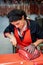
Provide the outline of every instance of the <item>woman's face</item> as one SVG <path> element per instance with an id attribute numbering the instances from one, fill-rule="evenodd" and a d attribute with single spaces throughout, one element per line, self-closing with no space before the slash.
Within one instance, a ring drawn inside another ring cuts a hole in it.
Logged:
<path id="1" fill-rule="evenodd" d="M 11 22 L 11 24 L 15 26 L 17 28 L 22 29 L 25 24 L 25 21 L 23 17 L 21 20 Z"/>

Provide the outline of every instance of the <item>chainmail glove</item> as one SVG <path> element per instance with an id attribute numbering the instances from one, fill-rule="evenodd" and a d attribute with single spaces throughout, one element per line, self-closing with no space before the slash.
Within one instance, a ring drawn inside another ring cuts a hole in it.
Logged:
<path id="1" fill-rule="evenodd" d="M 25 50 L 28 52 L 33 53 L 35 50 L 35 46 L 36 45 L 32 44 L 26 47 L 24 47 L 24 51 Z"/>

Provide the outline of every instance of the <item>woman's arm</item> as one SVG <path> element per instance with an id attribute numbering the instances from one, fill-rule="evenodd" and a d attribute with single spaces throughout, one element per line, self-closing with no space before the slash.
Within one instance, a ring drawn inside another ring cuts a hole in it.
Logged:
<path id="1" fill-rule="evenodd" d="M 10 24 L 9 24 L 4 31 L 4 36 L 10 39 L 11 43 L 16 47 L 17 42 L 15 36 L 10 33 L 13 32 L 14 34 L 14 26 Z"/>
<path id="2" fill-rule="evenodd" d="M 12 44 L 13 45 L 16 47 L 17 43 L 17 41 L 14 35 L 13 35 L 9 33 L 5 33 L 5 36 L 10 39 L 10 41 Z"/>
<path id="3" fill-rule="evenodd" d="M 43 42 L 43 39 L 38 39 L 37 41 L 33 43 L 35 46 L 36 46 Z"/>

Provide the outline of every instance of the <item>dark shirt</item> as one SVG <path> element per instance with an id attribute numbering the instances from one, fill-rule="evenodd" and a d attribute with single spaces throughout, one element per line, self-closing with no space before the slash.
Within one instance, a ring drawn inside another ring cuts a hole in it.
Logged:
<path id="1" fill-rule="evenodd" d="M 32 20 L 30 20 L 30 25 L 29 25 L 27 20 L 27 25 L 30 29 L 31 32 L 32 42 L 35 42 L 37 38 L 39 39 L 43 39 L 43 32 L 38 23 Z M 13 32 L 14 34 L 14 27 L 16 27 L 11 24 L 10 23 L 4 31 L 4 34 L 8 32 L 10 33 Z"/>

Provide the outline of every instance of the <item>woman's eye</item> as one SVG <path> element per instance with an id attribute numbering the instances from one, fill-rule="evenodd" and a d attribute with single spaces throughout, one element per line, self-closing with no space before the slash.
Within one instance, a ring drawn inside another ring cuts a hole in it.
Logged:
<path id="1" fill-rule="evenodd" d="M 19 23 L 15 24 L 18 25 L 19 25 Z"/>

